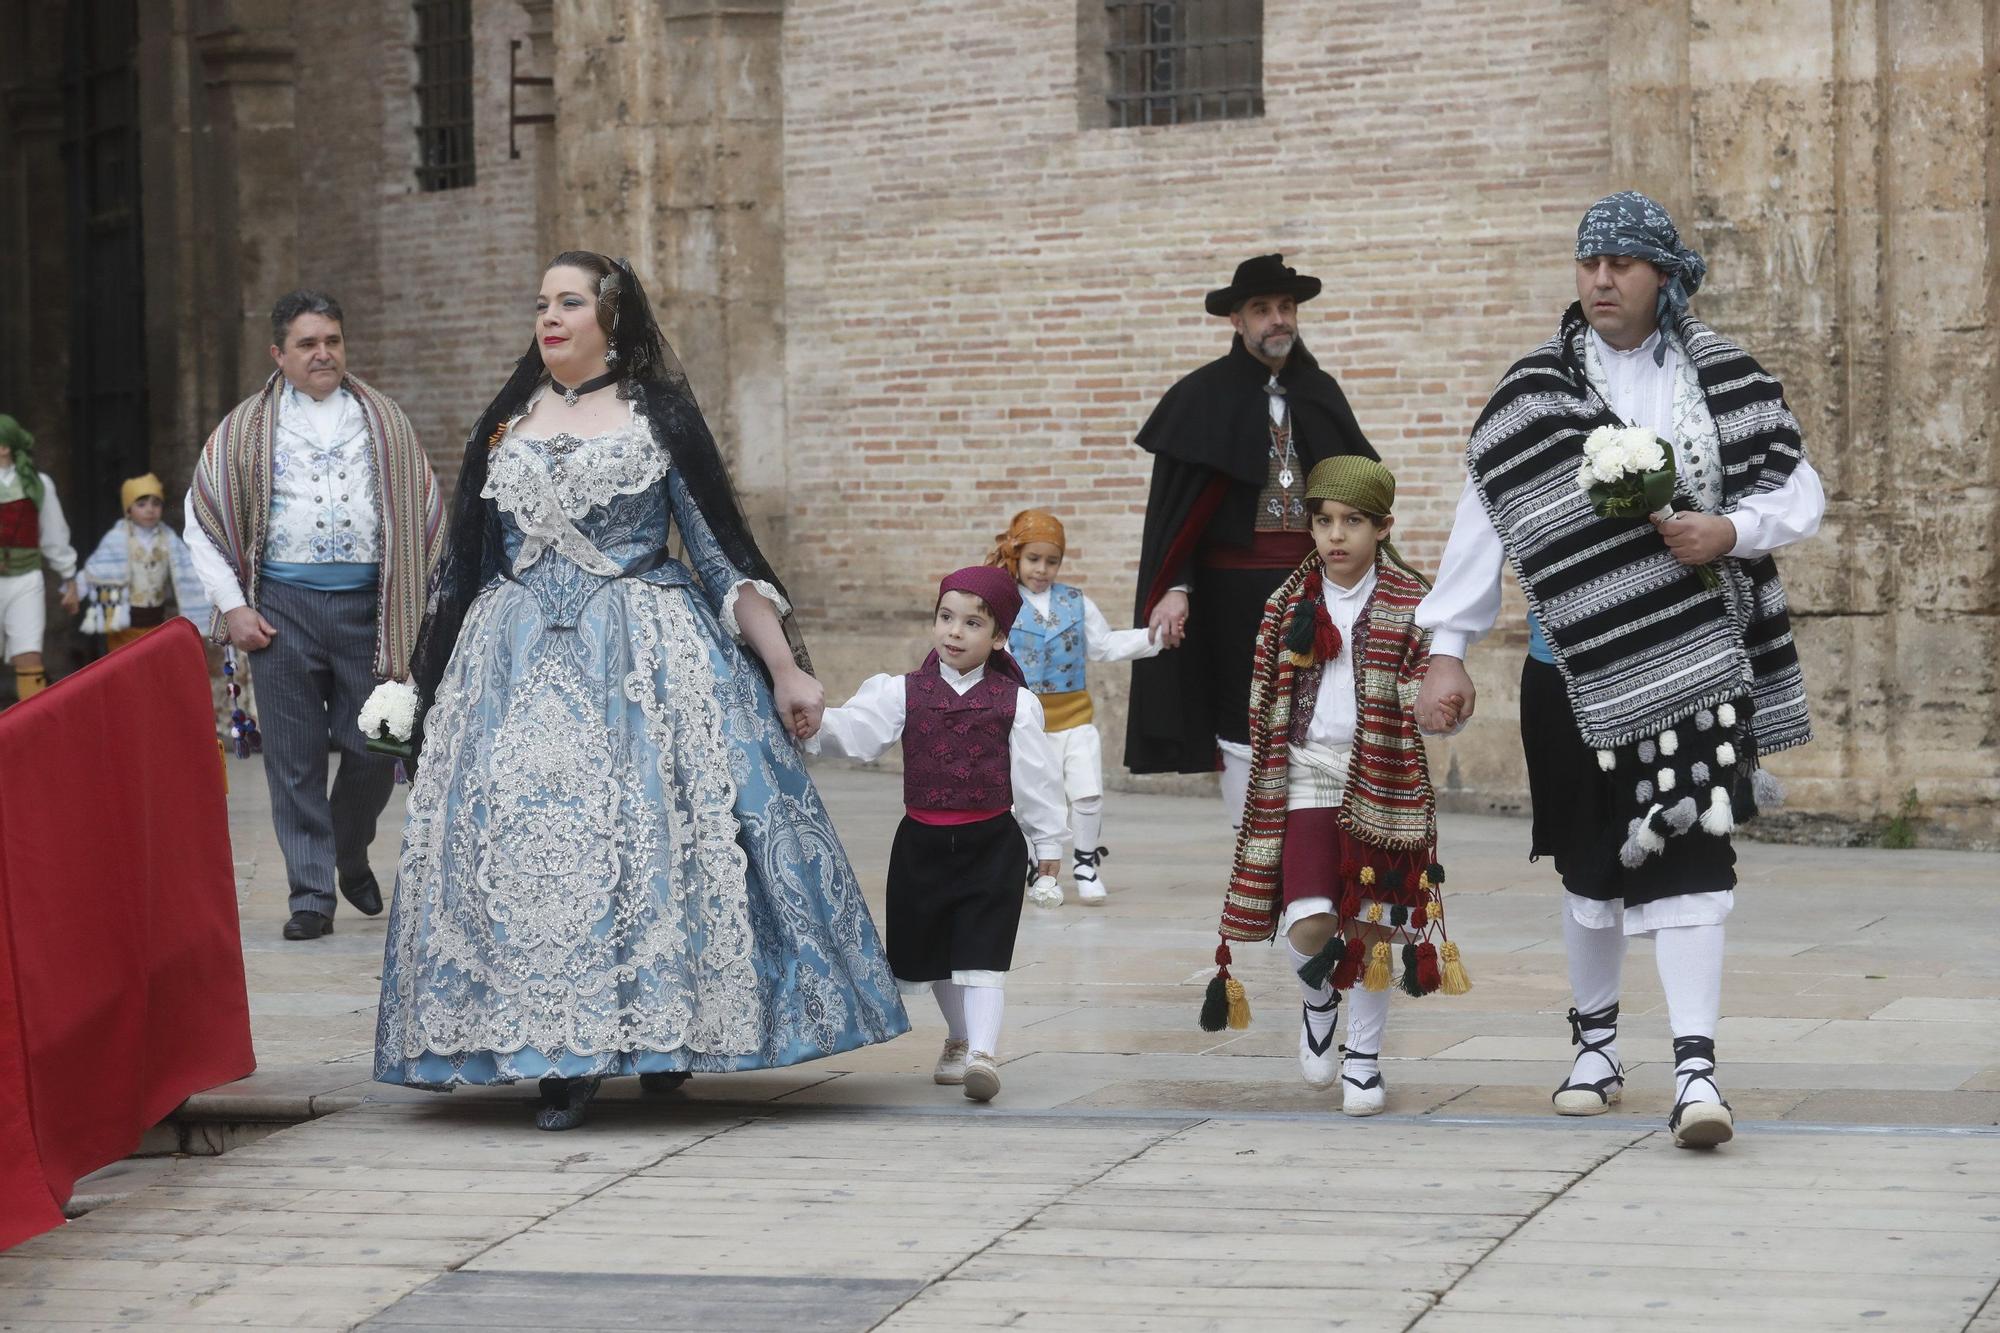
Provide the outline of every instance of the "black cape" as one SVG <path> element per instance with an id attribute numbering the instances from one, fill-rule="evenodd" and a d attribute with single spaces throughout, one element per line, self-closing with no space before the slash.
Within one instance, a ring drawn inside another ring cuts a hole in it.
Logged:
<path id="1" fill-rule="evenodd" d="M 1212 542 L 1247 547 L 1254 531 L 1256 501 L 1269 472 L 1268 368 L 1249 353 L 1238 335 L 1228 354 L 1184 376 L 1167 391 L 1137 436 L 1138 445 L 1154 455 L 1134 607 L 1134 623 L 1144 624 L 1161 595 L 1177 583 L 1186 582 Z M 1201 639 L 1206 616 L 1190 613 L 1187 639 L 1175 650 L 1134 663 L 1124 763 L 1133 773 L 1213 771 L 1216 766 L 1217 709 L 1229 693 L 1210 678 L 1211 647 Z M 1277 376 L 1290 404 L 1295 447 L 1304 470 L 1329 457 L 1353 454 L 1377 460 L 1336 380 L 1321 367 L 1300 341 Z M 1246 674 L 1254 644 L 1242 644 Z M 1289 571 L 1276 571 L 1274 586 Z"/>

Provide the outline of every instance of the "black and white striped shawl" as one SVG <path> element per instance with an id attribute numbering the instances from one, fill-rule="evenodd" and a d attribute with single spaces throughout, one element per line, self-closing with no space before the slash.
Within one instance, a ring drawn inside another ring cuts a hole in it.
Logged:
<path id="1" fill-rule="evenodd" d="M 1692 568 L 1680 565 L 1647 520 L 1598 518 L 1577 483 L 1585 436 L 1599 425 L 1624 425 L 1587 382 L 1582 341 L 1588 327 L 1578 304 L 1571 305 L 1554 337 L 1505 373 L 1475 427 L 1468 450 L 1468 469 L 1557 660 L 1585 741 L 1604 750 L 1628 746 L 1725 702 L 1752 702 L 1751 739 L 1757 756 L 1805 743 L 1811 736 L 1803 679 L 1774 560 L 1717 560 L 1724 587 L 1707 591 Z M 1696 371 L 1718 431 L 1724 479 L 1722 513 L 1732 512 L 1744 497 L 1783 486 L 1803 456 L 1802 438 L 1779 383 L 1740 348 L 1685 314 L 1673 329 Z"/>

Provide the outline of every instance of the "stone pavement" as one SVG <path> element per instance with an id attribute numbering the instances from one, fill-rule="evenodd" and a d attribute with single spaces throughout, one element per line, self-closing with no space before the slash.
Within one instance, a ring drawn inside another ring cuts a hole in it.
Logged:
<path id="1" fill-rule="evenodd" d="M 260 1072 L 192 1101 L 168 1138 L 221 1154 L 128 1162 L 79 1188 L 104 1202 L 74 1224 L 0 1255 L 0 1329 L 117 1327 L 830 1329 L 1403 1330 L 1846 1328 L 2000 1331 L 2000 977 L 1991 922 L 2000 856 L 1745 846 L 1718 1049 L 1743 1132 L 1713 1155 L 1676 1151 L 1661 1132 L 1670 1072 L 1662 1004 L 1647 945 L 1632 950 L 1622 1051 L 1634 1064 L 1625 1106 L 1594 1121 L 1556 1121 L 1545 1099 L 1566 1066 L 1566 997 L 1552 872 L 1526 863 L 1520 822 L 1462 816 L 1444 822 L 1452 922 L 1476 983 L 1469 997 L 1397 998 L 1384 1051 L 1391 1113 L 1351 1122 L 1296 1079 L 1296 991 L 1270 948 L 1236 951 L 1256 1017 L 1248 1032 L 1204 1033 L 1195 1025 L 1227 850 L 1215 801 L 1112 795 L 1108 905 L 1026 915 L 1010 995 L 1001 1100 L 981 1108 L 927 1081 L 941 1026 L 931 1010 L 897 1043 L 784 1071 L 702 1078 L 664 1098 L 613 1083 L 585 1130 L 548 1136 L 529 1126 L 530 1088 L 426 1095 L 367 1082 L 383 926 L 344 909 L 330 940 L 283 944 L 283 878 L 255 764 L 233 764 L 232 810 Z M 827 766 L 818 775 L 866 883 L 878 886 L 901 791 L 894 778 Z M 386 884 L 400 822 L 393 807 L 375 857 Z"/>

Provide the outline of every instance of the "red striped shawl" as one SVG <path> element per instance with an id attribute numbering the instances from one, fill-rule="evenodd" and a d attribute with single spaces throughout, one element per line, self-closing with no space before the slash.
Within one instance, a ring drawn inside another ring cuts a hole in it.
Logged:
<path id="1" fill-rule="evenodd" d="M 1346 650 L 1356 654 L 1357 730 L 1339 819 L 1343 830 L 1358 842 L 1384 850 L 1384 865 L 1427 864 L 1435 857 L 1436 803 L 1413 707 L 1428 661 L 1429 637 L 1414 624 L 1414 613 L 1426 590 L 1421 582 L 1377 553 L 1377 583 Z M 1296 667 L 1285 645 L 1285 630 L 1296 614 L 1313 612 L 1321 569 L 1317 553 L 1306 560 L 1267 601 L 1255 648 L 1250 709 L 1251 780 L 1220 926 L 1223 937 L 1238 940 L 1264 940 L 1273 935 L 1280 913 L 1280 874 L 1287 809 L 1290 735 Z"/>

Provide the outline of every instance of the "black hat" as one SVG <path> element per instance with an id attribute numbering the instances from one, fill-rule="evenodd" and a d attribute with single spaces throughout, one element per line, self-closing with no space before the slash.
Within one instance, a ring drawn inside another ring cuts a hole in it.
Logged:
<path id="1" fill-rule="evenodd" d="M 1321 280 L 1300 273 L 1284 264 L 1282 254 L 1256 256 L 1239 264 L 1229 286 L 1209 292 L 1204 300 L 1208 314 L 1226 317 L 1252 297 L 1271 295 L 1289 295 L 1302 304 L 1318 295 L 1322 289 Z"/>

